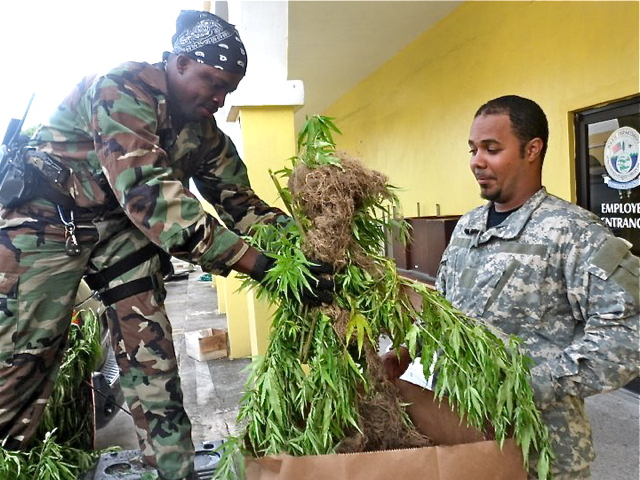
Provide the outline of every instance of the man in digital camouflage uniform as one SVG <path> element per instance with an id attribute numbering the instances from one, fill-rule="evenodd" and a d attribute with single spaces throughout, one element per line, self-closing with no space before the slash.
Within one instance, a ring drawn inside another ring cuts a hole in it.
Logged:
<path id="1" fill-rule="evenodd" d="M 590 479 L 590 464 L 594 458 L 589 422 L 584 410 L 584 397 L 620 388 L 639 375 L 639 329 L 640 261 L 630 251 L 630 243 L 613 235 L 592 213 L 547 193 L 542 184 L 542 165 L 547 148 L 548 126 L 545 114 L 534 101 L 515 96 L 507 96 L 490 101 L 479 109 L 472 124 L 469 142 L 471 153 L 470 167 L 480 186 L 482 197 L 490 202 L 464 215 L 458 223 L 442 259 L 437 277 L 437 288 L 453 305 L 469 316 L 486 321 L 508 335 L 517 335 L 523 340 L 522 350 L 534 360 L 531 377 L 536 403 L 549 429 L 555 457 L 550 469 L 556 480 Z M 396 368 L 403 372 L 409 360 L 405 349 Z M 393 353 L 386 356 L 388 362 L 397 358 Z"/>
<path id="2" fill-rule="evenodd" d="M 60 176 L 12 207 L 0 207 L 0 440 L 7 449 L 25 448 L 34 435 L 60 363 L 78 285 L 85 274 L 109 306 L 107 312 L 112 342 L 121 372 L 120 381 L 135 423 L 143 458 L 167 480 L 195 477 L 190 422 L 185 412 L 171 330 L 163 304 L 164 292 L 158 248 L 180 259 L 200 265 L 204 271 L 224 275 L 233 269 L 261 281 L 272 261 L 240 239 L 255 222 L 287 221 L 285 213 L 262 202 L 250 188 L 246 169 L 230 139 L 219 130 L 213 116 L 246 73 L 245 49 L 234 26 L 207 12 L 184 11 L 179 15 L 172 53 L 165 53 L 162 64 L 126 63 L 104 74 L 85 78 L 30 141 L 36 150 L 27 157 L 35 166 L 45 153 L 71 175 Z M 302 294 L 312 304 L 331 301 L 330 284 L 312 276 L 313 289 Z M 201 204 L 186 186 L 192 178 L 203 197 L 215 207 L 225 226 L 203 211 Z"/>

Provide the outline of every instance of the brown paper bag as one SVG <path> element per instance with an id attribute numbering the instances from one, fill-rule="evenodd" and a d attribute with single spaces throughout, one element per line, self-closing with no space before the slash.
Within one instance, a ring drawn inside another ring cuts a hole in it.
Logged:
<path id="1" fill-rule="evenodd" d="M 398 386 L 404 400 L 411 403 L 408 409 L 409 414 L 420 431 L 434 440 L 439 446 L 431 447 L 350 454 L 315 455 L 296 457 L 285 455 L 268 456 L 258 459 L 246 458 L 247 480 L 373 480 L 377 479 L 406 480 L 526 480 L 527 476 L 522 465 L 522 454 L 512 438 L 505 442 L 502 451 L 496 442 L 485 440 L 480 432 L 460 424 L 459 416 L 445 403 L 439 405 L 432 392 L 407 382 L 399 381 Z"/>

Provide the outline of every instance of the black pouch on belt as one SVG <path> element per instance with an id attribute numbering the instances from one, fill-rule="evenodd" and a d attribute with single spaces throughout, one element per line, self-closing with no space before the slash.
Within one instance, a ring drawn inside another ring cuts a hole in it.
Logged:
<path id="1" fill-rule="evenodd" d="M 8 208 L 15 208 L 26 202 L 35 196 L 35 172 L 26 164 L 25 160 L 24 147 L 12 149 L 3 144 L 0 148 L 0 204 Z"/>
<path id="2" fill-rule="evenodd" d="M 46 199 L 58 205 L 68 208 L 72 208 L 75 203 L 65 188 L 71 172 L 69 168 L 58 162 L 44 152 L 39 152 L 30 147 L 24 146 L 15 150 L 10 150 L 3 145 L 0 154 L 0 204 L 10 208 L 15 208 L 37 197 Z"/>

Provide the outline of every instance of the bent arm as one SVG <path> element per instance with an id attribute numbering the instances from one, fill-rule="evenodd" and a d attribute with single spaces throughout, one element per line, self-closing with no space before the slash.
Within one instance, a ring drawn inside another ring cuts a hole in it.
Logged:
<path id="1" fill-rule="evenodd" d="M 543 407 L 555 399 L 567 396 L 585 397 L 618 389 L 638 376 L 640 360 L 639 348 L 640 342 L 639 332 L 640 314 L 639 302 L 640 290 L 640 260 L 631 254 L 629 244 L 623 240 L 612 236 L 602 237 L 597 227 L 590 227 L 569 255 L 566 268 L 568 295 L 576 314 L 581 315 L 585 322 L 584 333 L 553 359 L 538 365 L 532 369 L 532 382 L 538 403 Z"/>
<path id="2" fill-rule="evenodd" d="M 207 201 L 212 204 L 221 219 L 228 228 L 241 235 L 247 235 L 254 224 L 259 223 L 269 223 L 275 221 L 284 221 L 288 218 L 284 212 L 277 208 L 269 205 L 256 194 L 251 187 L 245 164 L 239 156 L 232 140 L 216 127 L 215 138 L 216 136 L 215 149 L 203 155 L 203 159 L 193 179 L 198 190 Z"/>
<path id="3" fill-rule="evenodd" d="M 95 148 L 104 173 L 119 203 L 132 223 L 153 242 L 176 257 L 201 265 L 204 270 L 218 274 L 228 272 L 246 252 L 248 247 L 245 242 L 204 211 L 199 201 L 183 184 L 183 179 L 177 177 L 167 152 L 162 148 L 157 132 L 159 120 L 153 96 L 137 83 L 124 81 L 121 77 L 105 76 L 95 86 L 91 101 L 91 119 Z"/>

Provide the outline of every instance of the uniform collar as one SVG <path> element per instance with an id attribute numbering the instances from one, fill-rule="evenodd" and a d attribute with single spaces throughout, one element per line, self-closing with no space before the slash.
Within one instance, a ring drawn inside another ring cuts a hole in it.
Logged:
<path id="1" fill-rule="evenodd" d="M 544 186 L 531 197 L 516 211 L 509 216 L 504 222 L 497 226 L 487 229 L 487 218 L 491 202 L 471 212 L 470 217 L 464 229 L 466 234 L 477 238 L 477 243 L 483 243 L 494 237 L 505 239 L 512 239 L 518 236 L 524 228 L 533 213 L 548 195 Z"/>

